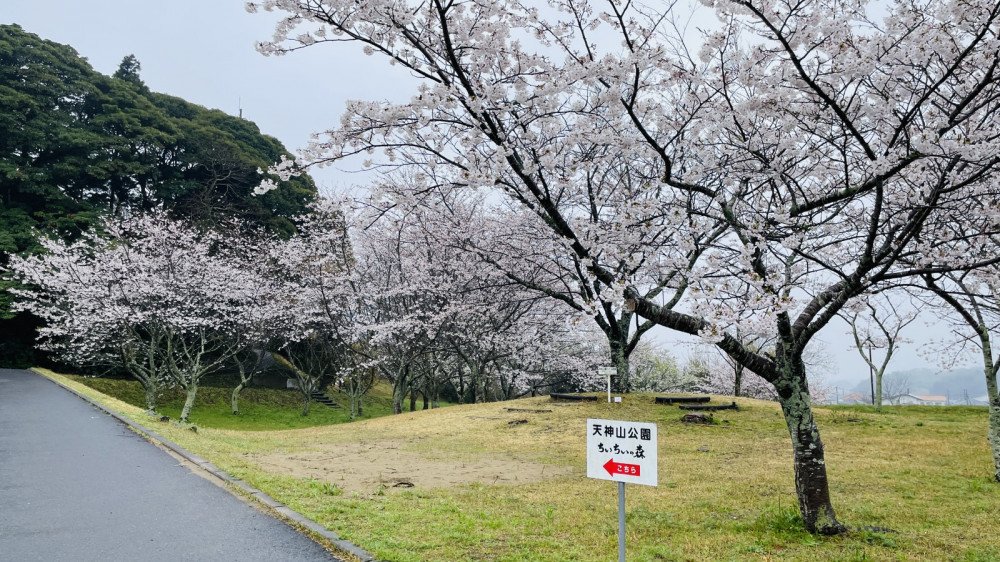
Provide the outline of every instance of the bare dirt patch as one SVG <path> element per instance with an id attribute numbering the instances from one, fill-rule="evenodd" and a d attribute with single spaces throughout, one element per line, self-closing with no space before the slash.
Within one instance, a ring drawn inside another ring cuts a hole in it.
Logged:
<path id="1" fill-rule="evenodd" d="M 445 454 L 430 458 L 421 453 L 405 449 L 409 444 L 401 440 L 382 440 L 371 442 L 330 444 L 318 451 L 266 454 L 249 454 L 245 456 L 268 471 L 300 478 L 307 478 L 330 483 L 347 492 L 370 493 L 380 489 L 433 488 L 447 488 L 474 483 L 490 485 L 510 485 L 532 483 L 568 474 L 572 471 L 572 467 L 512 459 L 493 453 L 473 453 L 451 458 Z"/>

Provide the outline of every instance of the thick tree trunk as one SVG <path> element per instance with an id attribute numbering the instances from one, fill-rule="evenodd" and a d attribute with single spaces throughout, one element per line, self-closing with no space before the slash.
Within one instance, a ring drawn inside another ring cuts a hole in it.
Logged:
<path id="1" fill-rule="evenodd" d="M 197 383 L 192 381 L 185 387 L 186 393 L 185 402 L 182 409 L 179 420 L 182 423 L 189 423 L 189 416 L 194 404 L 198 387 Z"/>
<path id="2" fill-rule="evenodd" d="M 805 527 L 809 532 L 831 535 L 846 531 L 846 527 L 837 521 L 831 501 L 825 461 L 824 448 L 811 409 L 808 385 L 800 360 L 793 370 L 801 373 L 786 373 L 776 386 L 780 402 L 792 442 L 796 492 Z"/>
<path id="3" fill-rule="evenodd" d="M 627 342 L 623 342 L 611 337 L 608 338 L 611 352 L 611 361 L 617 372 L 616 376 L 612 379 L 612 391 L 618 393 L 628 393 L 630 389 L 629 372 L 629 356 L 625 351 L 627 346 Z"/>
<path id="4" fill-rule="evenodd" d="M 140 380 L 141 381 L 145 390 L 145 404 L 147 413 L 151 415 L 155 414 L 157 397 L 156 396 L 158 390 L 156 385 L 152 383 Z"/>

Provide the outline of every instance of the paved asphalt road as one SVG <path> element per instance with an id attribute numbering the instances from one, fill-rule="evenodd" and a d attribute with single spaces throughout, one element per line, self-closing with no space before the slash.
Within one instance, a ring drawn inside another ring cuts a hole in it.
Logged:
<path id="1" fill-rule="evenodd" d="M 337 560 L 317 544 L 282 522 L 259 511 L 188 469 L 117 421 L 37 374 L 25 371 L 0 369 L 0 561 L 140 561 L 144 562 L 211 561 L 324 561 Z"/>

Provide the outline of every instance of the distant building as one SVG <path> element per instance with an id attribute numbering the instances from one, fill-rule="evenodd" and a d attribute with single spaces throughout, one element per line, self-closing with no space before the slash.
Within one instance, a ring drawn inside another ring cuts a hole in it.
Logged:
<path id="1" fill-rule="evenodd" d="M 917 405 L 944 406 L 948 405 L 948 397 L 943 395 L 926 395 L 904 394 L 893 398 L 887 402 L 897 405 Z"/>
<path id="2" fill-rule="evenodd" d="M 857 393 L 852 393 L 844 396 L 839 399 L 838 403 L 845 405 L 871 405 L 871 400 L 869 397 L 863 396 Z"/>

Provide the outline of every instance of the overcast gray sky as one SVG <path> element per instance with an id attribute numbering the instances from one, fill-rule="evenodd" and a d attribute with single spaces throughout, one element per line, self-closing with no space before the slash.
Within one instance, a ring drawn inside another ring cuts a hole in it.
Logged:
<path id="1" fill-rule="evenodd" d="M 337 124 L 346 99 L 401 99 L 409 96 L 409 92 L 396 92 L 393 87 L 402 78 L 399 71 L 363 54 L 353 45 L 321 45 L 282 57 L 264 57 L 255 51 L 254 42 L 270 38 L 277 15 L 265 13 L 247 14 L 241 0 L 2 0 L 0 23 L 15 23 L 43 38 L 73 46 L 97 71 L 112 75 L 125 55 L 134 54 L 142 65 L 141 77 L 152 90 L 178 96 L 195 103 L 237 115 L 242 106 L 244 117 L 255 122 L 264 133 L 277 137 L 292 151 L 306 144 L 310 134 Z M 829 379 L 867 379 L 869 370 L 851 347 L 846 325 L 835 324 L 820 335 L 836 361 Z M 916 341 L 902 348 L 891 364 L 889 371 L 931 366 L 913 350 L 942 328 L 927 327 L 920 321 L 909 334 Z M 312 173 L 322 189 L 340 189 L 365 178 L 327 168 Z M 690 355 L 691 345 L 664 334 L 659 335 L 682 357 Z"/>

